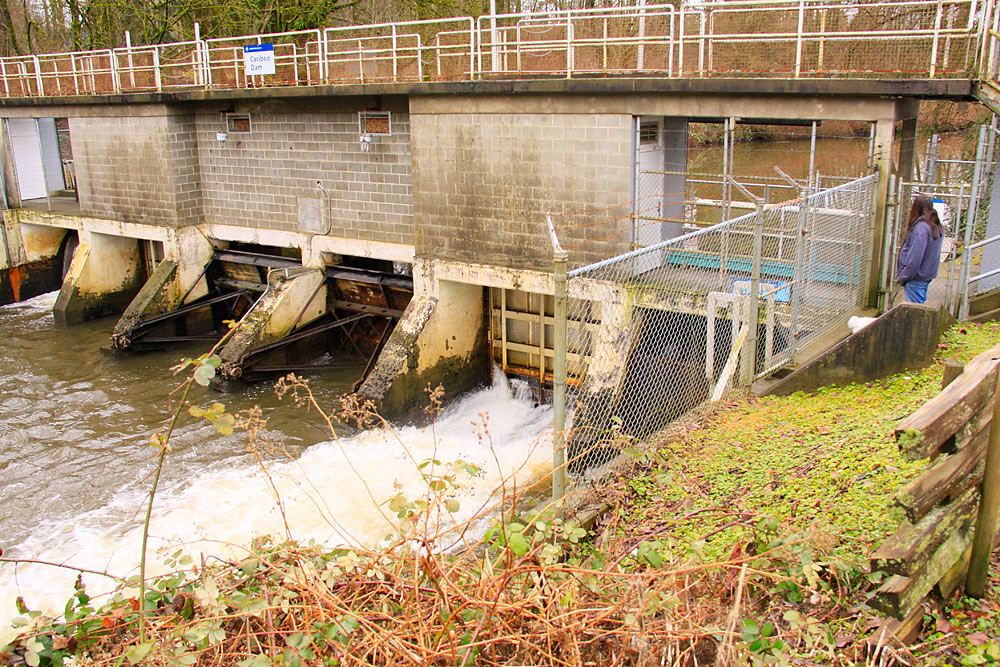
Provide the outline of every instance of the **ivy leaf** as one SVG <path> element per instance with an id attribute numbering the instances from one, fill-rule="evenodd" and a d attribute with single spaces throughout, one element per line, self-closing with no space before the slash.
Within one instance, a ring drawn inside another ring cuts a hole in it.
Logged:
<path id="1" fill-rule="evenodd" d="M 445 500 L 445 506 L 448 511 L 453 513 L 458 511 L 460 508 L 460 504 L 457 500 L 449 498 Z"/>
<path id="2" fill-rule="evenodd" d="M 510 549 L 518 556 L 523 556 L 529 549 L 529 542 L 521 532 L 513 532 L 508 537 L 507 542 Z"/>

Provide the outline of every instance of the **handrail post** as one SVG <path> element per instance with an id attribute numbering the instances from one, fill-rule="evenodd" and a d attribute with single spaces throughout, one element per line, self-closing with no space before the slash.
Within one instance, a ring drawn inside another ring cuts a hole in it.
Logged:
<path id="1" fill-rule="evenodd" d="M 685 0 L 680 0 L 675 13 L 678 18 L 677 36 L 678 51 L 677 55 L 678 73 L 678 77 L 683 77 L 684 71 L 684 47 L 685 27 L 684 4 Z"/>
<path id="2" fill-rule="evenodd" d="M 802 60 L 803 40 L 805 5 L 805 0 L 799 0 L 798 19 L 797 27 L 794 78 L 799 78 L 801 70 Z"/>
<path id="3" fill-rule="evenodd" d="M 158 92 L 162 91 L 162 83 L 160 67 L 159 51 L 155 44 L 152 48 L 153 57 L 154 77 L 155 87 Z"/>
<path id="4" fill-rule="evenodd" d="M 934 26 L 934 33 L 931 52 L 931 60 L 929 70 L 929 78 L 934 78 L 936 74 L 940 37 L 940 33 L 943 9 L 943 0 L 938 0 L 936 10 Z"/>
<path id="5" fill-rule="evenodd" d="M 995 387 L 994 408 L 994 416 L 991 422 L 980 500 L 965 590 L 967 595 L 978 598 L 984 594 L 993 545 L 997 529 L 1000 506 L 1000 388 Z"/>
<path id="6" fill-rule="evenodd" d="M 567 346 L 567 271 L 568 253 L 561 248 L 553 226 L 551 216 L 547 214 L 547 221 L 553 246 L 554 275 L 553 401 L 553 461 L 552 494 L 553 501 L 558 502 L 566 495 L 566 442 L 565 438 L 566 416 L 566 368 Z"/>
<path id="7" fill-rule="evenodd" d="M 757 359 L 758 327 L 760 303 L 760 289 L 762 254 L 762 247 L 764 216 L 764 202 L 759 199 L 756 203 L 756 214 L 754 224 L 753 251 L 751 279 L 750 302 L 747 324 L 749 328 L 746 347 L 744 349 L 745 355 L 745 370 L 744 383 L 747 388 L 753 383 L 757 370 Z"/>
<path id="8" fill-rule="evenodd" d="M 43 79 L 41 74 L 40 61 L 37 56 L 32 56 L 32 58 L 35 70 L 35 76 L 36 82 L 37 92 L 39 96 L 44 96 L 44 88 Z"/>
<path id="9" fill-rule="evenodd" d="M 394 22 L 391 27 L 391 37 L 392 59 L 392 74 L 394 83 L 398 80 L 398 54 L 397 49 L 398 45 L 397 36 L 397 28 Z"/>

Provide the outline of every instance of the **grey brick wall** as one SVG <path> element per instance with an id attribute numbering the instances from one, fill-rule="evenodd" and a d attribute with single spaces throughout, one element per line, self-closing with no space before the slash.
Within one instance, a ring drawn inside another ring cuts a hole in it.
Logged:
<path id="1" fill-rule="evenodd" d="M 233 134 L 221 145 L 215 135 L 226 128 L 223 115 L 205 111 L 197 115 L 198 148 L 205 219 L 210 222 L 292 231 L 300 230 L 298 199 L 322 197 L 315 181 L 320 180 L 331 193 L 333 216 L 332 234 L 343 237 L 413 244 L 413 215 L 409 119 L 407 114 L 392 112 L 392 136 L 375 136 L 369 153 L 360 150 L 357 112 L 251 112 L 252 134 Z"/>
<path id="2" fill-rule="evenodd" d="M 179 224 L 184 225 L 202 223 L 203 205 L 201 177 L 197 139 L 197 130 L 194 115 L 168 117 L 168 135 L 170 166 L 170 172 L 172 176 L 177 219 Z"/>
<path id="3" fill-rule="evenodd" d="M 414 173 L 414 211 L 416 219 L 416 254 L 421 257 L 473 261 L 523 268 L 552 269 L 552 253 L 544 213 L 555 214 L 561 242 L 569 251 L 572 266 L 594 261 L 626 251 L 629 246 L 629 203 L 632 198 L 632 121 L 630 115 L 568 114 L 433 114 L 411 114 Z"/>
<path id="4" fill-rule="evenodd" d="M 96 217 L 151 224 L 178 225 L 179 217 L 173 174 L 173 162 L 170 144 L 171 128 L 178 122 L 164 116 L 70 118 L 69 123 L 82 214 Z"/>

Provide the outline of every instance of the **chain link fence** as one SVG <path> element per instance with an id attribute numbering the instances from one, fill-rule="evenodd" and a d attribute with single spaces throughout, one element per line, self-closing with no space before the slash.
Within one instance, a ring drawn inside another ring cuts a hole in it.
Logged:
<path id="1" fill-rule="evenodd" d="M 748 388 L 752 382 L 793 361 L 800 352 L 833 327 L 841 326 L 864 298 L 870 262 L 868 251 L 873 221 L 875 174 L 769 207 L 762 202 L 750 213 L 569 272 L 567 281 L 566 424 L 555 428 L 565 434 L 567 469 L 577 473 L 606 464 L 618 454 L 622 435 L 644 439 L 705 401 L 719 399 L 727 390 Z"/>

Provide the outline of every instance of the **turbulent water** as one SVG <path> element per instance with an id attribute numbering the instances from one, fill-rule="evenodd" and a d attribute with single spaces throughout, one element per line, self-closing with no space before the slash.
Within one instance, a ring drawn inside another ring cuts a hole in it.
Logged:
<path id="1" fill-rule="evenodd" d="M 189 400 L 203 407 L 220 400 L 233 413 L 259 404 L 268 420 L 268 437 L 291 456 L 266 456 L 266 469 L 278 492 L 288 523 L 287 530 L 264 472 L 248 450 L 244 431 L 221 437 L 212 426 L 187 418 L 174 435 L 151 526 L 151 572 L 159 569 L 164 553 L 182 547 L 190 553 L 233 553 L 259 534 L 290 535 L 331 545 L 376 543 L 388 531 L 381 504 L 397 492 L 413 498 L 426 488 L 415 464 L 433 458 L 446 462 L 462 459 L 480 467 L 480 473 L 463 481 L 458 519 L 471 516 L 489 500 L 502 479 L 516 473 L 520 484 L 542 473 L 550 462 L 550 409 L 533 406 L 527 394 L 513 389 L 500 375 L 491 387 L 468 395 L 448 407 L 432 427 L 412 427 L 332 436 L 317 415 L 277 398 L 266 383 L 236 394 L 219 394 L 197 386 Z M 0 547 L 6 557 L 49 561 L 127 576 L 137 571 L 143 510 L 156 460 L 149 438 L 166 420 L 170 391 L 180 381 L 167 369 L 182 356 L 200 354 L 196 348 L 117 359 L 103 358 L 98 349 L 107 342 L 112 320 L 56 330 L 50 313 L 55 294 L 0 308 Z M 0 565 L 0 623 L 16 615 L 14 600 L 19 594 L 31 608 L 62 609 L 76 574 L 47 565 Z M 321 405 L 329 406 L 361 370 L 351 369 L 340 374 L 318 373 L 310 383 Z M 85 577 L 91 592 L 108 586 L 100 576 Z"/>

